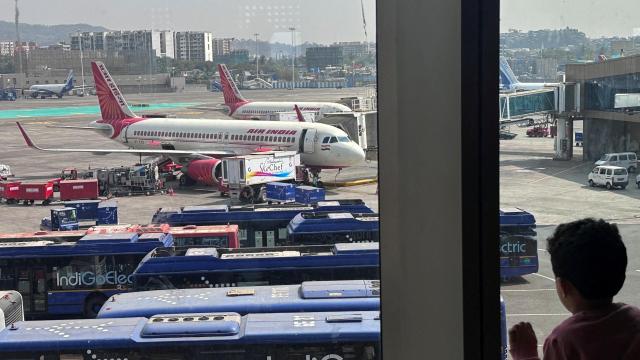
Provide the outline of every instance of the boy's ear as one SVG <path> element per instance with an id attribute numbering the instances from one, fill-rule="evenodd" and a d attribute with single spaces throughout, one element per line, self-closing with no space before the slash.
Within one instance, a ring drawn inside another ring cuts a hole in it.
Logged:
<path id="1" fill-rule="evenodd" d="M 556 277 L 556 287 L 558 294 L 561 298 L 566 298 L 571 292 L 571 288 L 572 288 L 571 284 L 562 278 L 558 277 Z"/>

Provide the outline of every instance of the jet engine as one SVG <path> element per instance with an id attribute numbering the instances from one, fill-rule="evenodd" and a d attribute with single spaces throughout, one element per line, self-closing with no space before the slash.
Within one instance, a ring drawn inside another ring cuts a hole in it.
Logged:
<path id="1" fill-rule="evenodd" d="M 187 167 L 187 176 L 193 180 L 199 183 L 212 186 L 215 186 L 219 184 L 222 176 L 222 164 L 220 159 L 214 159 L 192 160 Z"/>

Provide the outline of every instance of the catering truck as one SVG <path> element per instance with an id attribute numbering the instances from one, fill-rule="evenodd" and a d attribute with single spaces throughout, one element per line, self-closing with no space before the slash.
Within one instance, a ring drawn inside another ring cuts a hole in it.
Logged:
<path id="1" fill-rule="evenodd" d="M 239 199 L 242 202 L 264 202 L 266 199 L 266 184 L 270 182 L 278 182 L 299 181 L 297 175 L 300 164 L 300 155 L 294 151 L 271 151 L 241 156 L 227 157 L 222 160 L 222 180 L 221 193 L 227 193 L 233 198 Z"/>

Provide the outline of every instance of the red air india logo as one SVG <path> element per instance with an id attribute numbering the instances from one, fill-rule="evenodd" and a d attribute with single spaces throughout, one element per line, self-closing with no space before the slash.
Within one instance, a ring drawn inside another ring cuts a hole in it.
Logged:
<path id="1" fill-rule="evenodd" d="M 253 134 L 262 134 L 281 135 L 295 135 L 297 132 L 297 130 L 288 130 L 268 129 L 250 129 L 246 131 L 248 132 L 246 133 Z"/>

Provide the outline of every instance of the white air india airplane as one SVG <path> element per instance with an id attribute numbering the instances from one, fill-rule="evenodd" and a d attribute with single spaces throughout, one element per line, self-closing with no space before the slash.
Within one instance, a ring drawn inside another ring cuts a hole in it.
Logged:
<path id="1" fill-rule="evenodd" d="M 225 64 L 219 64 L 218 66 L 225 104 L 229 109 L 229 116 L 236 119 L 251 120 L 268 120 L 270 115 L 276 113 L 292 111 L 295 104 L 303 111 L 314 112 L 316 121 L 325 116 L 326 113 L 347 112 L 353 112 L 350 108 L 341 104 L 329 102 L 296 102 L 274 101 L 253 101 L 245 99 L 241 94 Z"/>
<path id="2" fill-rule="evenodd" d="M 161 155 L 186 167 L 186 174 L 192 180 L 209 185 L 219 185 L 221 174 L 221 157 L 243 155 L 263 151 L 298 151 L 301 155 L 301 163 L 305 165 L 315 181 L 322 169 L 336 168 L 340 169 L 364 163 L 365 156 L 364 151 L 341 130 L 332 126 L 318 123 L 267 121 L 244 121 L 201 119 L 157 118 L 145 118 L 135 115 L 132 111 L 103 63 L 99 62 L 92 62 L 92 69 L 102 118 L 91 123 L 91 128 L 128 147 L 120 149 L 103 149 L 41 148 L 34 143 L 19 122 L 18 126 L 28 146 L 41 151 L 62 152 L 80 152 L 97 154 L 126 153 L 145 155 Z"/>

